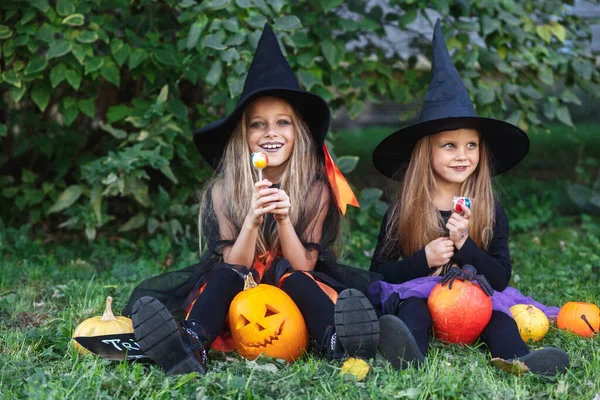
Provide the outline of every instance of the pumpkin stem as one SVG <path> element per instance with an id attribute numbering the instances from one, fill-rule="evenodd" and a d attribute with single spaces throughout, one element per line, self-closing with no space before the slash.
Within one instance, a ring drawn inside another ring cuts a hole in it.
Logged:
<path id="1" fill-rule="evenodd" d="M 583 314 L 582 313 L 581 318 L 588 326 L 595 335 L 597 333 L 587 319 L 585 314 Z"/>
<path id="2" fill-rule="evenodd" d="M 105 322 L 118 320 L 116 319 L 112 311 L 112 297 L 108 296 L 106 302 L 106 307 L 104 312 L 100 320 Z"/>
<path id="3" fill-rule="evenodd" d="M 249 273 L 245 276 L 244 281 L 244 290 L 245 290 L 256 287 L 258 286 L 256 282 L 255 282 L 251 273 Z"/>

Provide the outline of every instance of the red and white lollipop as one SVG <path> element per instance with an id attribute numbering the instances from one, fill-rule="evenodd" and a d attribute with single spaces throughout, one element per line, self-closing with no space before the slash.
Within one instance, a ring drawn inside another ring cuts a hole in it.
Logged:
<path id="1" fill-rule="evenodd" d="M 464 208 L 468 208 L 471 209 L 471 202 L 469 198 L 465 197 L 454 197 L 453 200 L 453 210 L 458 213 L 462 213 L 464 212 Z"/>

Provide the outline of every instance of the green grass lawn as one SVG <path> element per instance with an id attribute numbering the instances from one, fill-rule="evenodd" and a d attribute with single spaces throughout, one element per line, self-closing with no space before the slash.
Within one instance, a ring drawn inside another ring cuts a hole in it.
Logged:
<path id="1" fill-rule="evenodd" d="M 489 354 L 478 346 L 462 348 L 434 342 L 424 367 L 395 371 L 383 360 L 372 361 L 372 370 L 362 383 L 339 375 L 340 363 L 330 363 L 311 356 L 290 366 L 269 358 L 250 363 L 235 356 L 212 352 L 208 375 L 167 376 L 154 365 L 138 362 L 111 362 L 92 356 L 80 356 L 71 348 L 70 339 L 74 327 L 85 318 L 101 314 L 106 296 L 115 297 L 115 311 L 123 306 L 133 286 L 142 278 L 161 272 L 163 267 L 147 255 L 140 255 L 121 244 L 93 246 L 85 258 L 76 258 L 86 249 L 48 248 L 38 241 L 14 249 L 3 257 L 0 275 L 0 399 L 23 398 L 55 399 L 72 398 L 417 398 L 582 398 L 591 399 L 600 394 L 600 338 L 584 339 L 553 327 L 539 346 L 555 346 L 565 349 L 571 356 L 572 366 L 566 374 L 549 380 L 533 376 L 515 377 L 488 366 Z M 544 303 L 558 305 L 574 300 L 600 303 L 600 292 L 597 285 L 600 274 L 600 242 L 593 232 L 599 221 L 584 217 L 565 228 L 561 224 L 512 236 L 510 245 L 514 261 L 513 285 Z M 193 260 L 193 253 L 177 257 L 173 268 L 183 267 Z"/>
<path id="2" fill-rule="evenodd" d="M 82 320 L 102 313 L 106 296 L 113 296 L 115 312 L 122 308 L 133 287 L 143 279 L 164 271 L 165 252 L 149 244 L 153 240 L 123 239 L 111 242 L 101 239 L 95 244 L 54 244 L 24 229 L 0 231 L 0 399 L 129 398 L 135 399 L 206 398 L 335 399 L 358 398 L 467 398 L 500 399 L 561 398 L 600 399 L 600 336 L 587 340 L 552 326 L 543 341 L 530 347 L 557 346 L 568 352 L 571 358 L 571 367 L 566 374 L 548 380 L 530 375 L 515 377 L 489 366 L 489 353 L 481 346 L 462 347 L 446 346 L 434 340 L 424 366 L 403 371 L 393 370 L 385 360 L 372 360 L 370 374 L 361 382 L 339 375 L 340 365 L 311 356 L 290 365 L 269 358 L 248 362 L 233 354 L 210 352 L 209 374 L 168 377 L 153 364 L 140 362 L 111 362 L 92 356 L 79 356 L 70 345 L 72 331 Z M 525 163 L 499 181 L 513 232 L 509 242 L 513 263 L 513 285 L 542 303 L 560 306 L 569 301 L 586 301 L 600 304 L 600 218 L 580 213 L 565 198 L 563 183 L 573 174 L 578 160 L 598 154 L 599 127 L 579 127 L 576 136 L 560 135 L 554 141 L 543 135 L 532 137 L 532 152 Z M 378 233 L 378 219 L 370 210 L 351 211 L 355 239 L 346 241 L 345 255 L 352 264 L 366 267 Z M 174 261 L 169 270 L 186 266 L 197 260 L 194 251 L 181 247 L 172 247 L 170 252 Z M 391 130 L 373 129 L 357 137 L 369 137 L 361 147 L 370 158 L 369 142 L 374 145 Z M 377 181 L 361 163 L 357 171 L 361 187 L 383 186 L 387 181 Z M 335 143 L 337 154 L 360 153 L 350 139 Z"/>

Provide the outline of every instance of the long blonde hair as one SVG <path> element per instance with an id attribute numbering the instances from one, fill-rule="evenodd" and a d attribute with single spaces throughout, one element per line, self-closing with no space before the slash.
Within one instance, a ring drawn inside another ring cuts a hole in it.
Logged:
<path id="1" fill-rule="evenodd" d="M 419 140 L 414 149 L 406 171 L 399 171 L 401 182 L 388 212 L 388 220 L 384 250 L 388 254 L 397 253 L 398 248 L 402 257 L 406 258 L 427 245 L 431 241 L 445 234 L 445 227 L 442 219 L 433 200 L 436 188 L 435 176 L 432 166 L 432 157 L 433 135 L 428 135 Z M 460 196 L 472 198 L 472 216 L 470 220 L 469 237 L 475 242 L 477 246 L 486 251 L 491 243 L 495 221 L 495 210 L 490 157 L 483 137 L 480 134 L 479 155 L 479 163 L 476 169 L 461 185 Z M 432 275 L 440 275 L 443 271 L 443 265 L 434 271 Z"/>
<path id="2" fill-rule="evenodd" d="M 210 198 L 207 194 L 216 183 L 220 183 L 222 188 L 222 198 L 226 200 L 223 205 L 224 214 L 234 226 L 234 232 L 227 233 L 225 240 L 235 240 L 240 231 L 251 205 L 251 199 L 255 189 L 254 183 L 258 180 L 258 174 L 251 164 L 251 154 L 248 147 L 247 134 L 248 117 L 244 111 L 239 122 L 233 131 L 214 176 L 208 184 L 200 202 L 199 217 L 199 248 L 202 253 L 203 219 L 207 217 L 204 211 Z M 314 228 L 308 225 L 319 212 L 321 193 L 311 204 L 307 204 L 308 193 L 312 193 L 313 184 L 325 176 L 324 162 L 319 158 L 316 145 L 305 122 L 291 106 L 286 102 L 295 132 L 295 138 L 292 153 L 279 180 L 280 188 L 288 194 L 291 205 L 289 217 L 299 237 L 303 240 L 302 235 Z M 281 248 L 278 234 L 276 229 L 266 232 L 261 229 L 257 239 L 255 258 L 268 254 L 275 255 L 279 254 Z M 324 181 L 326 190 L 330 190 L 328 184 Z"/>

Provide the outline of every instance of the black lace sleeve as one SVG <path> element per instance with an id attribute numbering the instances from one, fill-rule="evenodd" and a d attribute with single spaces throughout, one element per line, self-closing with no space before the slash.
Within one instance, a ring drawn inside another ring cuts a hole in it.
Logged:
<path id="1" fill-rule="evenodd" d="M 213 196 L 214 184 L 206 189 L 205 198 L 201 212 L 201 224 L 202 222 L 201 233 L 202 253 L 203 257 L 208 256 L 217 256 L 218 258 L 222 258 L 222 249 L 226 246 L 231 246 L 234 244 L 238 234 L 237 232 L 230 232 L 229 237 L 222 237 L 222 236 L 213 202 Z"/>

